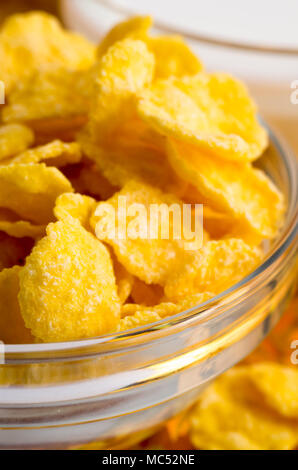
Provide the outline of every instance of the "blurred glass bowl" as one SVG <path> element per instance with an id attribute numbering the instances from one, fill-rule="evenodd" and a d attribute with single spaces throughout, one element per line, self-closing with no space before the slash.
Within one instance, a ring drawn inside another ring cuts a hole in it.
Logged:
<path id="1" fill-rule="evenodd" d="M 153 14 L 155 21 L 154 33 L 167 33 L 182 34 L 210 71 L 219 70 L 231 73 L 245 81 L 259 106 L 260 112 L 268 122 L 284 135 L 298 154 L 298 104 L 295 105 L 291 99 L 293 82 L 298 79 L 298 44 L 297 25 L 298 3 L 291 0 L 276 0 L 269 2 L 262 2 L 255 0 L 248 2 L 240 2 L 236 0 L 211 0 L 207 2 L 200 0 L 185 0 L 181 2 L 172 2 L 172 0 L 138 0 L 84 0 L 61 0 L 61 14 L 67 26 L 82 33 L 94 41 L 99 41 L 106 32 L 116 23 L 134 14 Z"/>
<path id="2" fill-rule="evenodd" d="M 286 220 L 282 231 L 270 249 L 264 262 L 253 273 L 225 292 L 202 305 L 157 323 L 119 334 L 72 342 L 5 346 L 5 364 L 0 365 L 0 449 L 47 449 L 75 448 L 94 442 L 96 447 L 109 449 L 130 444 L 142 439 L 152 432 L 166 420 L 192 404 L 205 386 L 217 376 L 249 354 L 263 339 L 280 318 L 294 289 L 297 267 L 297 201 L 298 197 L 297 164 L 294 156 L 284 148 L 270 131 L 270 147 L 260 161 L 260 165 L 272 178 L 284 193 L 287 204 Z"/>

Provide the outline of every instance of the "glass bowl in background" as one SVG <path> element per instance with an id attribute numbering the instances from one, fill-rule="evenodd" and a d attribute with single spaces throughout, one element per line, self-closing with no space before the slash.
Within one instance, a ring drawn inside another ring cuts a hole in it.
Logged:
<path id="1" fill-rule="evenodd" d="M 191 405 L 205 386 L 217 376 L 244 358 L 260 343 L 277 322 L 284 311 L 294 289 L 297 266 L 297 163 L 294 156 L 282 146 L 269 129 L 270 137 L 270 147 L 258 163 L 271 177 L 284 193 L 287 204 L 286 219 L 281 233 L 268 252 L 265 261 L 249 276 L 222 294 L 202 305 L 157 323 L 119 334 L 72 342 L 25 345 L 7 345 L 5 349 L 4 364 L 0 365 L 0 449 L 53 449 L 78 448 L 96 442 L 93 448 L 123 448 L 145 438 L 166 420 Z"/>
<path id="2" fill-rule="evenodd" d="M 269 2 L 254 0 L 245 3 L 238 0 L 186 0 L 182 2 L 170 0 L 106 0 L 61 0 L 61 15 L 68 27 L 80 32 L 94 41 L 99 41 L 106 32 L 116 23 L 134 14 L 151 14 L 154 18 L 155 27 L 153 32 L 159 34 L 179 34 L 183 36 L 202 60 L 208 70 L 229 72 L 245 81 L 259 106 L 261 114 L 267 122 L 282 133 L 298 155 L 298 37 L 297 30 L 298 2 L 291 0 L 273 0 Z"/>

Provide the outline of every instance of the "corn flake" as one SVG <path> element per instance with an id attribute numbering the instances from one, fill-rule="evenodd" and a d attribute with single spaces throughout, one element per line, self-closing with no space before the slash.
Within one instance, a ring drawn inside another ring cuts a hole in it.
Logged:
<path id="1" fill-rule="evenodd" d="M 258 365 L 234 368 L 221 376 L 203 392 L 197 405 L 192 414 L 190 435 L 195 448 L 210 450 L 287 450 L 294 449 L 298 444 L 298 426 L 297 417 L 295 413 L 289 417 L 287 408 L 282 403 L 289 403 L 292 411 L 290 391 L 288 385 L 296 387 L 292 389 L 296 395 L 293 402 L 293 406 L 297 406 L 297 386 L 298 374 L 296 370 L 290 370 L 284 367 L 269 363 Z M 277 395 L 278 409 L 271 405 L 271 397 Z M 262 379 L 266 375 L 269 380 L 266 388 Z M 257 377 L 261 378 L 261 382 L 253 379 Z"/>
<path id="2" fill-rule="evenodd" d="M 152 24 L 152 18 L 149 16 L 136 16 L 124 21 L 119 23 L 111 29 L 103 39 L 99 45 L 97 51 L 97 56 L 102 57 L 108 50 L 112 46 L 117 42 L 127 38 L 134 39 L 145 39 L 147 32 L 150 28 Z"/>
<path id="3" fill-rule="evenodd" d="M 0 207 L 9 209 L 15 212 L 22 219 L 37 224 L 42 225 L 47 223 L 53 219 L 53 210 L 56 198 L 63 192 L 71 192 L 72 188 L 69 182 L 57 168 L 50 168 L 43 164 L 13 164 L 0 167 Z"/>
<path id="4" fill-rule="evenodd" d="M 14 163 L 22 164 L 33 163 L 46 162 L 52 166 L 61 167 L 65 166 L 68 164 L 73 164 L 77 163 L 81 160 L 82 156 L 80 147 L 78 143 L 74 142 L 70 143 L 66 143 L 59 140 L 55 140 L 45 145 L 36 147 L 19 154 L 8 162 L 9 164 Z"/>
<path id="5" fill-rule="evenodd" d="M 268 177 L 260 170 L 254 168 L 248 164 L 244 166 L 231 162 L 227 162 L 223 165 L 221 161 L 213 158 L 206 154 L 202 154 L 195 146 L 179 142 L 172 139 L 169 143 L 169 160 L 176 172 L 192 184 L 221 210 L 233 214 L 236 219 L 244 224 L 244 228 L 248 226 L 249 230 L 266 238 L 274 237 L 282 222 L 284 210 L 284 202 L 282 194 Z"/>
<path id="6" fill-rule="evenodd" d="M 249 378 L 254 385 L 263 395 L 266 405 L 273 409 L 280 414 L 291 419 L 298 419 L 298 373 L 293 367 L 281 367 L 277 364 L 273 364 L 263 363 L 250 367 L 250 371 Z"/>
<path id="7" fill-rule="evenodd" d="M 82 127 L 86 124 L 87 118 L 86 116 L 74 116 L 70 118 L 58 117 L 46 119 L 41 119 L 34 121 L 30 121 L 30 127 L 34 130 L 36 139 L 36 145 L 44 145 L 53 141 L 54 140 L 59 139 L 65 142 L 72 142 L 76 140 L 77 134 L 81 131 Z"/>
<path id="8" fill-rule="evenodd" d="M 111 257 L 113 262 L 114 272 L 116 279 L 117 290 L 118 294 L 121 304 L 125 303 L 131 294 L 135 279 L 125 268 L 117 259 L 111 251 Z"/>
<path id="9" fill-rule="evenodd" d="M 145 43 L 139 40 L 125 39 L 114 44 L 102 58 L 99 64 L 97 73 L 96 84 L 95 101 L 91 111 L 91 120 L 90 124 L 93 136 L 95 136 L 98 143 L 105 144 L 112 139 L 113 132 L 127 119 L 132 115 L 135 109 L 134 98 L 143 88 L 151 82 L 154 70 L 154 57 L 149 51 Z"/>
<path id="10" fill-rule="evenodd" d="M 31 237 L 29 238 L 37 239 L 43 236 L 45 232 L 45 225 L 35 225 L 29 222 L 19 220 L 15 221 L 11 221 L 0 218 L 0 231 L 4 232 L 13 237 L 20 238 Z M 2 212 L 0 209 L 0 214 Z"/>
<path id="11" fill-rule="evenodd" d="M 32 239 L 28 238 L 28 237 L 20 239 L 10 236 L 4 232 L 0 232 L 0 271 L 6 268 L 10 268 L 16 265 L 23 265 L 24 261 L 26 257 L 30 252 L 32 248 L 33 243 Z"/>
<path id="12" fill-rule="evenodd" d="M 162 287 L 158 285 L 149 285 L 137 278 L 134 278 L 131 294 L 133 301 L 137 304 L 149 306 L 153 306 L 161 302 L 162 297 L 163 299 L 164 292 Z"/>
<path id="13" fill-rule="evenodd" d="M 147 38 L 147 44 L 150 51 L 154 54 L 156 63 L 155 74 L 155 79 L 165 79 L 172 76 L 179 77 L 187 75 L 194 75 L 201 71 L 203 67 L 201 62 L 191 50 L 180 36 L 162 36 L 158 37 Z"/>
<path id="14" fill-rule="evenodd" d="M 162 303 L 151 308 L 145 306 L 134 304 L 125 304 L 122 308 L 121 314 L 123 318 L 120 321 L 120 331 L 128 330 L 160 321 L 163 318 L 169 316 L 177 312 L 177 306 L 173 303 Z"/>
<path id="15" fill-rule="evenodd" d="M 69 165 L 63 169 L 63 172 L 70 181 L 76 192 L 93 197 L 98 200 L 104 200 L 110 197 L 119 189 L 111 184 L 99 169 L 97 164 L 84 158 L 80 164 Z"/>
<path id="16" fill-rule="evenodd" d="M 47 229 L 47 236 L 39 241 L 28 258 L 24 267 L 20 274 L 20 288 L 19 299 L 21 311 L 27 327 L 31 329 L 34 336 L 44 341 L 65 341 L 95 336 L 113 331 L 117 328 L 120 311 L 120 304 L 117 294 L 111 259 L 106 248 L 81 226 L 79 222 L 74 220 L 60 221 L 49 225 Z"/>
<path id="17" fill-rule="evenodd" d="M 54 213 L 57 219 L 62 221 L 66 219 L 73 218 L 79 221 L 83 227 L 89 230 L 90 228 L 89 221 L 92 214 L 95 209 L 96 201 L 92 198 L 88 196 L 79 194 L 69 193 L 63 193 L 57 198 L 56 203 L 54 209 Z"/>
<path id="18" fill-rule="evenodd" d="M 4 160 L 24 151 L 33 143 L 34 139 L 34 135 L 31 129 L 27 127 L 20 124 L 12 124 L 0 126 L 0 161 Z"/>
<path id="19" fill-rule="evenodd" d="M 7 344 L 33 343 L 33 338 L 29 331 L 25 326 L 24 321 L 21 315 L 17 297 L 19 290 L 19 273 L 22 268 L 18 266 L 16 266 L 9 269 L 5 269 L 0 272 L 0 340 Z"/>
<path id="20" fill-rule="evenodd" d="M 283 221 L 285 202 L 281 193 L 264 173 L 251 165 L 267 147 L 269 136 L 258 120 L 256 106 L 243 83 L 226 74 L 204 72 L 202 64 L 180 36 L 149 37 L 152 18 L 137 16 L 116 25 L 97 47 L 78 35 L 64 30 L 57 19 L 44 12 L 13 15 L 0 29 L 0 81 L 4 82 L 7 99 L 1 109 L 0 124 L 0 295 L 0 340 L 15 342 L 75 340 L 147 325 L 200 306 L 219 293 L 241 280 L 259 264 L 262 258 L 261 242 L 276 235 Z M 297 378 L 294 372 L 264 365 L 229 373 L 209 388 L 210 394 L 202 395 L 203 411 L 198 404 L 192 427 L 192 441 L 201 448 L 290 448 L 296 445 L 298 407 L 295 393 Z M 206 232 L 201 225 L 198 240 L 196 212 L 192 206 L 186 229 L 183 204 L 203 203 Z M 259 423 L 257 420 L 257 399 L 264 402 Z M 190 232 L 196 239 L 188 240 Z"/>
<path id="21" fill-rule="evenodd" d="M 29 13 L 13 15 L 6 20 L 0 31 L 0 59 L 1 65 L 0 78 L 5 84 L 8 94 L 12 90 L 15 85 L 37 70 L 49 70 L 60 67 L 69 68 L 75 70 L 86 69 L 92 65 L 95 59 L 95 47 L 84 38 L 74 33 L 66 31 L 62 28 L 59 22 L 55 17 L 43 12 L 31 12 Z"/>
<path id="22" fill-rule="evenodd" d="M 112 150 L 101 147 L 94 143 L 88 134 L 82 134 L 80 138 L 80 144 L 85 154 L 96 163 L 97 168 L 113 187 L 122 187 L 131 180 L 135 180 L 160 187 L 179 196 L 180 192 L 184 193 L 186 183 L 178 178 L 167 160 L 166 156 L 162 151 L 147 147 L 140 148 L 139 146 Z"/>
<path id="23" fill-rule="evenodd" d="M 225 74 L 207 74 L 202 72 L 192 77 L 176 78 L 156 82 L 149 88 L 140 93 L 139 98 L 138 111 L 141 117 L 161 133 L 195 145 L 199 149 L 222 159 L 240 162 L 246 162 L 254 160 L 259 157 L 268 145 L 268 137 L 266 131 L 257 121 L 255 105 L 249 96 L 246 89 L 242 83 Z"/>
<path id="24" fill-rule="evenodd" d="M 164 284 L 170 273 L 176 270 L 177 259 L 183 255 L 184 246 L 183 240 L 175 239 L 170 220 L 168 227 L 164 225 L 164 221 L 161 217 L 157 218 L 150 210 L 150 206 L 154 204 L 158 207 L 162 204 L 168 208 L 173 204 L 180 207 L 181 202 L 172 195 L 164 193 L 153 187 L 137 182 L 131 181 L 119 192 L 106 202 L 99 203 L 91 220 L 91 224 L 98 238 L 111 245 L 118 259 L 130 273 L 149 284 Z M 123 212 L 123 204 L 128 208 L 136 209 L 135 214 L 127 218 L 127 226 L 123 226 L 122 218 Z M 148 233 L 151 228 L 154 233 L 154 237 Z M 141 204 L 141 213 L 137 212 Z M 163 230 L 167 231 L 163 234 Z"/>
<path id="25" fill-rule="evenodd" d="M 255 268 L 261 260 L 261 252 L 255 247 L 250 246 L 240 239 L 227 239 L 229 240 L 209 241 L 199 250 L 187 253 L 181 261 L 167 278 L 165 288 L 165 293 L 168 298 L 174 298 L 199 292 L 211 291 L 217 294 L 239 281 Z"/>

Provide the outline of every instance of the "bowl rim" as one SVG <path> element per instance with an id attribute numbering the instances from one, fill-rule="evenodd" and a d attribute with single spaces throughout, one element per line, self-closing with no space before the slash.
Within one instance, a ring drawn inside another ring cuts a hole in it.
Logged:
<path id="1" fill-rule="evenodd" d="M 208 45 L 245 51 L 249 52 L 275 54 L 289 56 L 298 56 L 298 47 L 281 47 L 266 45 L 255 43 L 237 42 L 232 40 L 228 40 L 223 38 L 219 39 L 209 35 L 197 33 L 185 30 L 179 26 L 175 27 L 164 21 L 158 20 L 154 20 L 154 26 L 159 29 L 168 34 L 178 34 L 191 41 L 197 41 Z M 128 17 L 136 15 L 136 12 L 131 8 L 116 4 L 114 0 L 95 0 L 103 6 L 117 13 Z"/>
<path id="2" fill-rule="evenodd" d="M 284 225 L 279 236 L 260 265 L 252 272 L 226 290 L 208 300 L 203 303 L 153 323 L 117 333 L 112 333 L 96 337 L 62 342 L 15 344 L 4 344 L 5 355 L 17 355 L 18 359 L 24 355 L 26 362 L 39 354 L 65 353 L 69 352 L 78 357 L 84 348 L 117 343 L 121 348 L 127 347 L 130 339 L 136 339 L 143 344 L 152 341 L 155 333 L 161 332 L 169 334 L 174 333 L 173 327 L 182 327 L 190 321 L 198 318 L 206 323 L 210 318 L 225 312 L 230 302 L 241 301 L 249 289 L 258 286 L 258 280 L 269 272 L 272 265 L 286 252 L 294 241 L 297 251 L 298 241 L 298 159 L 281 138 L 261 119 L 263 126 L 267 129 L 269 140 L 282 160 L 287 174 L 291 197 L 289 203 Z"/>

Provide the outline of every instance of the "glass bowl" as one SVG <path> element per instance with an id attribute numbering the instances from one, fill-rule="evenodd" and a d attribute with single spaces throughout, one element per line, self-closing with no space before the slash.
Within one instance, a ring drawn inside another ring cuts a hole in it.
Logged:
<path id="1" fill-rule="evenodd" d="M 53 449 L 86 447 L 107 449 L 124 447 L 149 435 L 163 422 L 192 404 L 205 386 L 217 376 L 238 362 L 252 351 L 263 339 L 280 318 L 294 289 L 297 265 L 297 163 L 295 157 L 280 143 L 269 129 L 270 146 L 259 163 L 283 191 L 287 202 L 287 211 L 284 226 L 277 239 L 269 249 L 265 260 L 254 272 L 237 284 L 206 303 L 160 322 L 119 334 L 71 342 L 5 346 L 4 362 L 0 367 L 0 449 Z"/>

